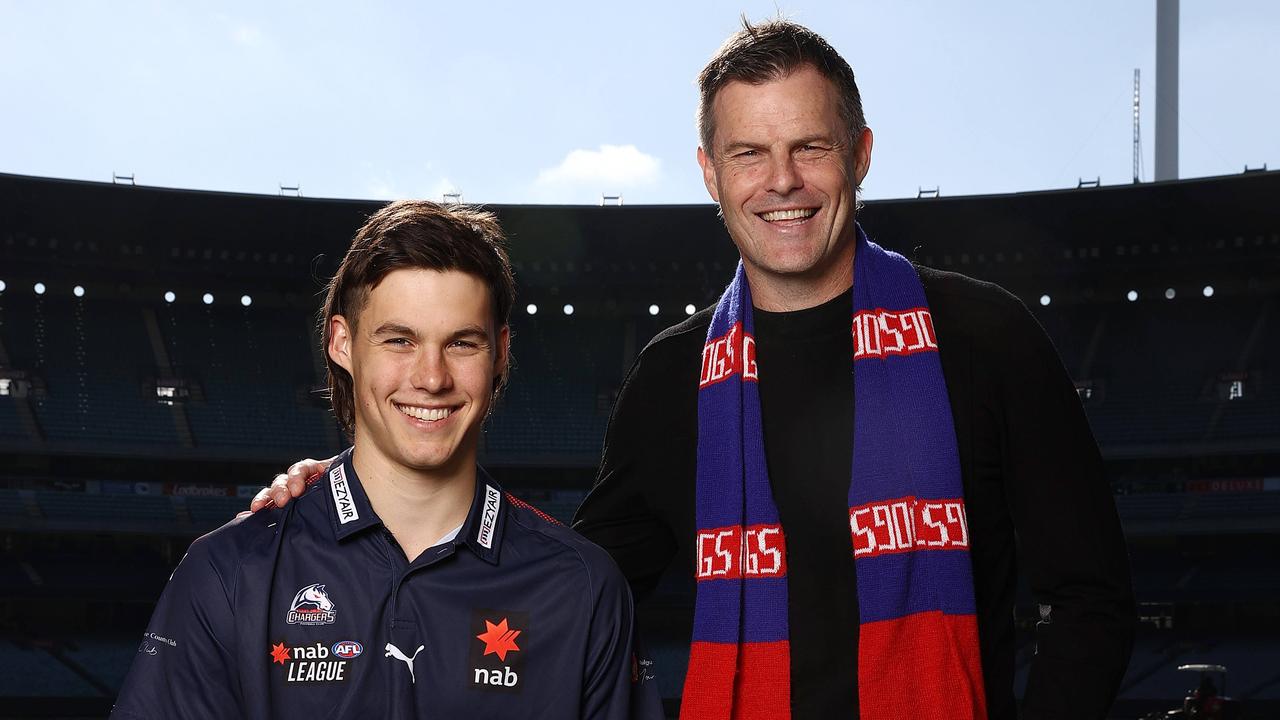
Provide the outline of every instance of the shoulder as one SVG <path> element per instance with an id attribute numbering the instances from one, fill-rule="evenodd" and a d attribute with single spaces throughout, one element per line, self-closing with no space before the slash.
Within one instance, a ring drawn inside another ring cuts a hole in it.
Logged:
<path id="1" fill-rule="evenodd" d="M 544 545 L 551 556 L 556 556 L 568 560 L 565 572 L 586 580 L 593 593 L 598 594 L 603 591 L 625 588 L 626 584 L 616 564 L 606 551 L 588 540 L 574 530 L 509 492 L 504 492 L 507 508 L 507 522 L 506 539 L 517 542 L 534 542 Z"/>
<path id="2" fill-rule="evenodd" d="M 999 285 L 956 273 L 915 265 L 927 298 L 935 326 L 940 336 L 965 336 L 985 344 L 994 341 L 1003 344 L 1031 333 L 1042 333 L 1037 322 L 1020 299 Z"/>
<path id="3" fill-rule="evenodd" d="M 997 284 L 980 280 L 958 273 L 940 270 L 922 265 L 915 265 L 932 310 L 935 303 L 949 310 L 964 310 L 1002 315 L 1025 312 L 1026 308 L 1018 298 Z"/>
<path id="4" fill-rule="evenodd" d="M 702 309 L 678 324 L 668 327 L 654 336 L 643 351 L 641 355 L 651 352 L 660 353 L 673 346 L 682 346 L 690 344 L 702 345 L 705 341 L 707 333 L 715 307 L 714 303 Z"/>
<path id="5" fill-rule="evenodd" d="M 277 538 L 282 529 L 286 518 L 297 510 L 296 505 L 304 501 L 305 495 L 284 508 L 269 507 L 254 513 L 242 514 L 220 527 L 196 539 L 191 545 L 179 566 L 179 570 L 195 571 L 207 576 L 212 573 L 220 579 L 228 593 L 240 568 L 248 558 L 261 555 L 275 547 Z"/>
<path id="6" fill-rule="evenodd" d="M 715 306 L 713 305 L 702 309 L 683 321 L 663 330 L 653 337 L 641 352 L 637 364 L 658 367 L 668 366 L 672 363 L 696 364 L 701 356 L 700 350 L 705 343 Z"/>
<path id="7" fill-rule="evenodd" d="M 624 394 L 651 402 L 665 403 L 673 393 L 680 393 L 681 389 L 696 388 L 696 380 L 700 371 L 701 355 L 715 305 L 705 308 L 679 323 L 663 330 L 653 337 L 640 353 L 630 369 L 624 382 Z"/>

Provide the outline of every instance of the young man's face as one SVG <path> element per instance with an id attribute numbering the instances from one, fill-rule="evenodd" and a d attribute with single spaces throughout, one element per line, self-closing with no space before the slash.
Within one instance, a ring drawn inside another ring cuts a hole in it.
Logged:
<path id="1" fill-rule="evenodd" d="M 860 137 L 852 140 L 839 111 L 840 101 L 836 87 L 815 69 L 805 65 L 785 77 L 755 85 L 734 81 L 718 91 L 711 106 L 715 127 L 712 148 L 699 148 L 698 157 L 709 194 L 720 204 L 726 226 L 752 278 L 818 277 L 831 273 L 850 275 L 853 269 L 837 264 L 849 260 L 856 237 L 853 224 L 857 188 L 870 166 L 871 132 L 865 129 Z"/>
<path id="2" fill-rule="evenodd" d="M 354 324 L 341 315 L 330 318 L 330 357 L 352 375 L 355 406 L 355 441 L 357 452 L 408 471 L 447 475 L 474 465 L 479 435 L 493 395 L 495 379 L 507 370 L 509 328 L 494 326 L 489 288 L 480 277 L 454 270 L 399 269 L 390 273 L 371 291 Z"/>

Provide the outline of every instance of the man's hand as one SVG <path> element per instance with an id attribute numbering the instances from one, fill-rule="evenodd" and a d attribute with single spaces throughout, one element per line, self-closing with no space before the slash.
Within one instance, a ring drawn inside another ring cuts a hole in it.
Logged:
<path id="1" fill-rule="evenodd" d="M 327 470 L 334 459 L 316 460 L 308 458 L 297 462 L 290 466 L 286 473 L 276 475 L 271 485 L 260 490 L 251 502 L 249 512 L 255 512 L 272 504 L 278 507 L 284 507 L 294 498 L 299 497 L 307 487 L 306 480 Z"/>

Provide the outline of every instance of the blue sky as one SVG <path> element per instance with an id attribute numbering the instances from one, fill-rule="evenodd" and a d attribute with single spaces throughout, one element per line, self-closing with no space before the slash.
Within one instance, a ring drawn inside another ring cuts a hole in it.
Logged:
<path id="1" fill-rule="evenodd" d="M 52 2 L 0 0 L 0 172 L 98 180 L 132 172 L 145 185 L 266 193 L 297 182 L 306 196 L 362 198 L 429 197 L 456 190 L 470 203 L 598 203 L 601 193 L 622 194 L 628 204 L 709 202 L 694 160 L 695 74 L 745 13 L 756 20 L 781 12 L 826 36 L 854 67 L 876 142 L 865 198 L 914 197 L 921 186 L 956 195 L 1074 187 L 1081 176 L 1119 185 L 1131 181 L 1132 71 L 1141 67 L 1146 180 L 1153 176 L 1155 81 L 1154 0 L 1050 2 L 704 2 L 582 3 L 472 2 Z M 1280 2 L 1182 0 L 1180 175 L 1190 177 L 1241 172 L 1245 165 L 1280 168 Z"/>

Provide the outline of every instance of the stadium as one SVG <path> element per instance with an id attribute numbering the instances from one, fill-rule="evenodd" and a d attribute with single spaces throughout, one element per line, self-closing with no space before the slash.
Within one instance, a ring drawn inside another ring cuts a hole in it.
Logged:
<path id="1" fill-rule="evenodd" d="M 0 698 L 5 717 L 100 717 L 109 710 L 157 597 L 191 540 L 229 521 L 273 474 L 298 457 L 329 457 L 345 445 L 328 409 L 316 317 L 321 290 L 360 224 L 380 203 L 191 191 L 0 174 Z M 1074 381 L 1105 459 L 1125 531 L 1143 621 L 1112 718 L 1133 718 L 1179 706 L 1196 679 L 1178 666 L 1209 663 L 1229 668 L 1226 690 L 1251 718 L 1280 715 L 1280 353 L 1280 171 L 1199 179 L 1042 192 L 868 202 L 859 219 L 873 239 L 924 264 L 998 283 L 1019 297 L 1047 330 Z M 518 291 L 512 325 L 514 366 L 511 386 L 485 428 L 481 461 L 509 491 L 566 522 L 592 484 L 613 400 L 633 359 L 654 334 L 717 299 L 737 260 L 714 206 L 493 206 L 509 235 Z M 650 628 L 658 680 L 669 712 L 676 712 L 687 659 L 690 580 L 677 572 L 639 600 L 642 627 Z M 1025 587 L 1018 605 L 1020 683 L 1033 653 L 1037 609 Z"/>

